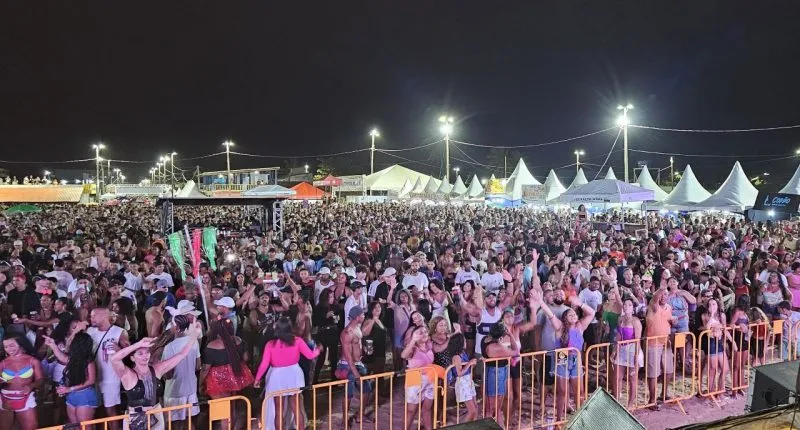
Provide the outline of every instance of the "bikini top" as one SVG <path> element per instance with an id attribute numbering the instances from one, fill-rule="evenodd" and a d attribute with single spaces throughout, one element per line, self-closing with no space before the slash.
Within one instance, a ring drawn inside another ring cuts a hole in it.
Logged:
<path id="1" fill-rule="evenodd" d="M 32 378 L 34 374 L 32 366 L 29 365 L 17 371 L 5 368 L 0 373 L 0 379 L 6 382 L 9 382 L 15 378 L 26 379 Z"/>

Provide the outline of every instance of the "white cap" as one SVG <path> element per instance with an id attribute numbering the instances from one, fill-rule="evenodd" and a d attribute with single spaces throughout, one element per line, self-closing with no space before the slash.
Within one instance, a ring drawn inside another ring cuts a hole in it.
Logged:
<path id="1" fill-rule="evenodd" d="M 323 275 L 330 275 L 331 273 L 330 269 L 327 267 L 323 267 L 319 270 L 318 274 Z"/>
<path id="2" fill-rule="evenodd" d="M 13 243 L 14 246 L 22 246 L 23 244 L 24 243 L 20 240 L 15 240 Z"/>
<path id="3" fill-rule="evenodd" d="M 390 277 L 396 275 L 396 271 L 393 267 L 389 267 L 388 269 L 387 267 L 381 276 L 386 277 Z"/>
<path id="4" fill-rule="evenodd" d="M 214 300 L 214 304 L 218 306 L 223 306 L 229 309 L 233 309 L 235 307 L 235 303 L 233 299 L 227 296 L 215 301 Z"/>

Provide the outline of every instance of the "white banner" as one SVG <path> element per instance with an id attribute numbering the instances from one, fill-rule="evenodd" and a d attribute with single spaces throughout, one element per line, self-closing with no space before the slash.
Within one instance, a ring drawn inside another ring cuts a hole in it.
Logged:
<path id="1" fill-rule="evenodd" d="M 342 185 L 332 188 L 337 192 L 350 192 L 354 191 L 359 192 L 365 192 L 364 183 L 365 175 L 349 175 L 339 177 L 342 181 Z"/>

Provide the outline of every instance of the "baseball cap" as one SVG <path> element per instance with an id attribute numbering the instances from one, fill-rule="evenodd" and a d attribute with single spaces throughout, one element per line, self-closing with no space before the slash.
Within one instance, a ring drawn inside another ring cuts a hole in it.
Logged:
<path id="1" fill-rule="evenodd" d="M 385 269 L 382 275 L 380 276 L 386 277 L 390 277 L 396 275 L 396 270 L 392 267 L 388 267 L 390 268 Z"/>
<path id="2" fill-rule="evenodd" d="M 651 275 L 645 275 L 641 277 L 642 282 L 643 281 L 652 281 L 653 279 Z"/>
<path id="3" fill-rule="evenodd" d="M 359 306 L 355 306 L 349 310 L 348 316 L 350 320 L 352 320 L 358 317 L 364 313 L 363 309 Z"/>
<path id="4" fill-rule="evenodd" d="M 327 267 L 323 267 L 319 270 L 318 274 L 323 275 L 330 275 L 331 273 L 330 269 Z"/>
<path id="5" fill-rule="evenodd" d="M 215 301 L 214 300 L 214 304 L 218 306 L 223 306 L 229 309 L 231 309 L 235 307 L 235 303 L 233 299 L 227 296 Z"/>
<path id="6" fill-rule="evenodd" d="M 13 243 L 14 246 L 22 246 L 23 244 L 24 243 L 20 240 L 15 240 Z"/>
<path id="7" fill-rule="evenodd" d="M 363 288 L 364 286 L 365 285 L 358 281 L 352 281 L 349 286 L 350 290 L 354 290 L 358 288 Z"/>

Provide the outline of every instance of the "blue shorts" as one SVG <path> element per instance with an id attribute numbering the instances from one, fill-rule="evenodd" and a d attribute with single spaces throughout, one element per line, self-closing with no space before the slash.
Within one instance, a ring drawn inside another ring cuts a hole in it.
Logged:
<path id="1" fill-rule="evenodd" d="M 570 379 L 578 378 L 583 374 L 582 369 L 578 361 L 578 357 L 575 355 L 567 355 L 569 356 L 560 358 L 556 364 L 556 375 L 561 378 Z"/>
<path id="2" fill-rule="evenodd" d="M 337 379 L 348 379 L 348 397 L 352 399 L 357 389 L 361 389 L 356 384 L 357 379 L 348 363 L 344 361 L 338 361 L 335 373 Z M 366 367 L 359 361 L 355 366 L 361 376 L 367 375 L 368 371 Z M 372 381 L 365 381 L 363 384 L 363 388 L 364 392 L 372 392 Z"/>
<path id="3" fill-rule="evenodd" d="M 95 408 L 99 405 L 96 389 L 93 387 L 89 387 L 66 394 L 66 402 L 69 406 L 76 407 L 88 407 Z"/>
<path id="4" fill-rule="evenodd" d="M 707 353 L 710 355 L 715 355 L 720 353 L 724 353 L 724 349 L 725 343 L 724 339 L 720 339 L 711 337 L 708 344 L 709 349 Z"/>
<path id="5" fill-rule="evenodd" d="M 486 388 L 486 395 L 491 397 L 502 396 L 506 394 L 507 388 L 508 367 L 504 366 L 500 367 L 486 366 L 485 382 Z"/>

